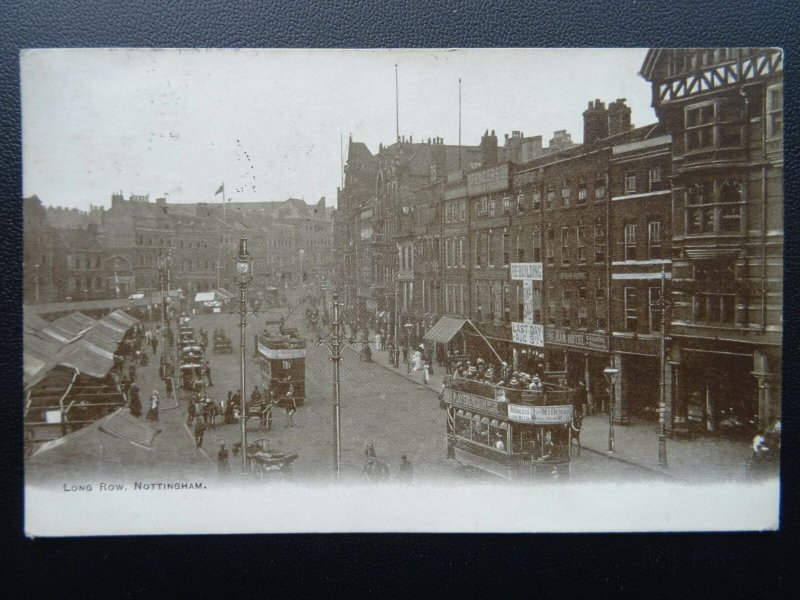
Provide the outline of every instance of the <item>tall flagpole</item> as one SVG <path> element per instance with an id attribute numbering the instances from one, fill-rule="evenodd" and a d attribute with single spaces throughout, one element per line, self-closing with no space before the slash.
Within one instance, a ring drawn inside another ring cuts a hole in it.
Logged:
<path id="1" fill-rule="evenodd" d="M 399 98 L 398 75 L 398 67 L 395 63 L 396 95 L 396 138 L 398 143 L 400 141 L 399 130 Z"/>
<path id="2" fill-rule="evenodd" d="M 458 133 L 458 169 L 461 170 L 461 134 L 462 112 L 461 87 L 461 78 L 459 78 L 459 110 Z"/>

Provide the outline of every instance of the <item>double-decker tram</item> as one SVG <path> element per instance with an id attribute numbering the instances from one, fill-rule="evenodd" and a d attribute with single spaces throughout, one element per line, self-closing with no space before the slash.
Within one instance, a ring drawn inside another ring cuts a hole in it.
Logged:
<path id="1" fill-rule="evenodd" d="M 507 480 L 548 481 L 569 479 L 571 426 L 573 418 L 573 390 L 555 383 L 543 382 L 540 390 L 510 388 L 460 377 L 448 376 L 445 381 L 446 390 L 444 400 L 447 410 L 447 456 Z"/>
<path id="2" fill-rule="evenodd" d="M 276 332 L 265 328 L 264 332 L 258 334 L 257 343 L 257 355 L 260 366 L 262 393 L 265 399 L 271 399 L 279 404 L 288 401 L 293 401 L 296 406 L 301 406 L 305 399 L 305 374 L 306 340 L 300 337 L 296 329 L 285 328 L 281 325 L 280 330 Z M 278 323 L 267 322 L 267 326 Z"/>

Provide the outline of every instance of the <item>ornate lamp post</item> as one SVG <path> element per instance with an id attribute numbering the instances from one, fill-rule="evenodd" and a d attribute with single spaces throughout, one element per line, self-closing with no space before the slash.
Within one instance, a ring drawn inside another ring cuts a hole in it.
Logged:
<path id="1" fill-rule="evenodd" d="M 340 317 L 338 296 L 335 292 L 332 297 L 333 313 L 333 322 L 329 335 L 325 338 L 318 338 L 314 345 L 318 347 L 324 344 L 330 351 L 333 364 L 333 403 L 334 449 L 334 467 L 337 480 L 340 476 L 341 448 L 340 399 L 340 377 L 339 373 L 341 357 L 341 347 L 343 339 L 342 330 L 342 322 Z"/>
<path id="2" fill-rule="evenodd" d="M 247 472 L 247 452 L 246 433 L 245 402 L 246 393 L 245 384 L 245 356 L 246 334 L 247 295 L 246 291 L 252 280 L 252 259 L 247 250 L 247 241 L 244 237 L 239 240 L 239 252 L 235 259 L 235 277 L 239 290 L 240 341 L 240 387 L 241 391 L 240 404 L 242 471 Z"/>
<path id="3" fill-rule="evenodd" d="M 341 469 L 341 431 L 340 408 L 340 376 L 341 348 L 346 341 L 343 330 L 343 322 L 340 316 L 338 294 L 332 294 L 333 315 L 333 322 L 327 336 L 318 338 L 315 342 L 316 347 L 324 345 L 329 349 L 334 367 L 333 372 L 333 402 L 334 450 L 334 467 L 337 481 L 340 477 Z M 368 341 L 360 342 L 352 338 L 348 343 L 355 344 L 368 345 Z"/>
<path id="4" fill-rule="evenodd" d="M 612 358 L 612 363 L 607 367 L 605 368 L 603 372 L 609 384 L 609 397 L 610 401 L 609 414 L 609 424 L 608 451 L 610 453 L 615 451 L 615 440 L 614 433 L 613 414 L 615 402 L 615 384 L 620 370 L 614 366 Z"/>
<path id="5" fill-rule="evenodd" d="M 408 349 L 408 355 L 407 370 L 409 374 L 411 370 L 411 355 L 412 357 L 411 348 L 411 332 L 413 328 L 413 324 L 408 320 L 404 325 L 406 332 L 406 345 Z"/>

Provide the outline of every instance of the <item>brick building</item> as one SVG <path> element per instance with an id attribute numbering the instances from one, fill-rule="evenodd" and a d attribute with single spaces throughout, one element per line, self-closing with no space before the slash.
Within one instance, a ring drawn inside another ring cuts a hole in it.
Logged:
<path id="1" fill-rule="evenodd" d="M 670 370 L 675 389 L 676 419 L 703 418 L 709 430 L 736 429 L 738 425 L 755 419 L 762 428 L 780 416 L 783 252 L 783 57 L 780 49 L 721 48 L 709 49 L 649 50 L 640 74 L 652 84 L 653 104 L 661 124 L 672 136 L 672 243 L 673 265 Z"/>

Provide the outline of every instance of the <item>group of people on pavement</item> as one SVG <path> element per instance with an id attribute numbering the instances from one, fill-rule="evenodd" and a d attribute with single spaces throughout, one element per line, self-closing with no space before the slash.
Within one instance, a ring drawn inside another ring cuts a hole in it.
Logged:
<path id="1" fill-rule="evenodd" d="M 370 481 L 383 481 L 389 479 L 390 476 L 389 467 L 386 462 L 378 458 L 373 443 L 369 442 L 365 450 L 365 462 L 361 473 Z M 413 478 L 413 466 L 406 454 L 402 454 L 401 460 L 396 478 L 401 482 L 407 484 L 412 482 Z"/>

